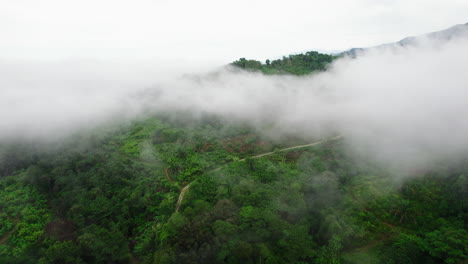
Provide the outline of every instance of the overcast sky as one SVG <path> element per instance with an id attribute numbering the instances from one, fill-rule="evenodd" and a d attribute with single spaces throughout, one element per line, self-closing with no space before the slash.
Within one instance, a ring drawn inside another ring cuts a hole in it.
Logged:
<path id="1" fill-rule="evenodd" d="M 68 59 L 73 58 L 182 60 L 188 63 L 202 60 L 217 63 L 226 63 L 243 56 L 262 60 L 309 50 L 342 50 L 354 47 L 370 46 L 388 42 L 393 42 L 410 35 L 416 35 L 444 29 L 453 25 L 468 22 L 468 0 L 325 0 L 321 1 L 305 0 L 276 1 L 272 0 L 237 0 L 233 1 L 211 0 L 184 1 L 178 0 L 82 0 L 78 1 L 56 0 L 0 0 L 0 58 Z"/>

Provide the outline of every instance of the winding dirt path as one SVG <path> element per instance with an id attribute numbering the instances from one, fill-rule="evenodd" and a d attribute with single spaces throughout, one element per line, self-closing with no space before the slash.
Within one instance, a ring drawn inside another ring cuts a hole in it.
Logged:
<path id="1" fill-rule="evenodd" d="M 178 200 L 176 206 L 176 211 L 174 212 L 178 212 L 178 211 L 183 200 L 186 192 L 187 192 L 190 187 L 191 183 L 189 183 L 189 184 L 182 188 L 182 189 L 178 198 Z"/>
<path id="2" fill-rule="evenodd" d="M 12 233 L 15 229 L 13 227 L 13 229 L 7 232 L 5 236 L 0 239 L 0 245 L 4 244 L 8 239 L 10 237 Z"/>
<path id="3" fill-rule="evenodd" d="M 164 171 L 166 178 L 169 182 L 173 184 L 175 183 L 169 175 L 168 170 L 170 169 L 166 168 L 165 167 Z"/>
<path id="4" fill-rule="evenodd" d="M 343 137 L 344 136 L 340 135 L 335 137 L 308 144 L 295 146 L 282 149 L 273 152 L 269 152 L 249 157 L 250 158 L 258 158 L 268 156 L 274 154 L 278 152 L 283 152 L 301 148 L 314 146 L 325 143 L 326 142 L 337 140 L 343 138 Z M 178 199 L 175 212 L 179 212 L 178 211 L 186 193 L 190 187 L 192 183 L 188 183 L 185 187 L 182 188 L 180 193 Z M 210 171 L 208 172 L 214 172 L 219 170 L 227 166 L 229 164 L 226 164 Z M 245 158 L 233 162 L 243 162 L 247 160 L 247 158 Z M 167 177 L 167 173 L 165 169 L 166 175 Z"/>
<path id="5" fill-rule="evenodd" d="M 19 221 L 20 220 L 10 218 L 10 219 L 13 223 L 14 224 L 13 228 L 4 235 L 0 240 L 0 245 L 6 244 L 5 243 L 15 230 L 16 230 L 17 224 Z"/>
<path id="6" fill-rule="evenodd" d="M 271 155 L 276 153 L 279 152 L 283 152 L 301 148 L 313 146 L 317 145 L 330 141 L 341 139 L 344 136 L 340 135 L 329 139 L 324 140 L 308 144 L 295 146 L 282 149 L 279 150 L 275 152 L 269 152 L 254 156 L 250 157 L 251 158 L 258 158 Z M 240 161 L 244 161 L 248 158 L 243 158 L 245 159 L 238 160 Z"/>

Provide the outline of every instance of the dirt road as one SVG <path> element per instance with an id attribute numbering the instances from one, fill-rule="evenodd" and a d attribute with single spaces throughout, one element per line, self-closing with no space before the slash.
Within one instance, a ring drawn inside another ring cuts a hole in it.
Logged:
<path id="1" fill-rule="evenodd" d="M 188 185 L 187 185 L 183 188 L 182 189 L 178 198 L 178 200 L 176 206 L 176 211 L 177 213 L 179 209 L 182 202 L 184 198 L 185 194 L 189 188 L 191 184 L 190 182 Z"/>
<path id="2" fill-rule="evenodd" d="M 282 149 L 278 151 L 274 152 L 269 152 L 250 157 L 251 158 L 258 158 L 268 156 L 274 154 L 278 152 L 283 152 L 301 148 L 314 146 L 325 143 L 325 142 L 337 140 L 343 138 L 343 137 L 344 136 L 340 135 L 335 137 L 320 141 L 308 144 L 295 146 Z M 176 206 L 176 212 L 179 212 L 178 211 L 186 193 L 190 187 L 191 183 L 189 183 L 189 184 L 182 188 L 180 193 L 178 199 Z M 226 164 L 208 172 L 214 172 L 219 170 L 228 165 Z M 238 162 L 242 162 L 246 161 L 247 158 L 246 158 L 236 161 Z"/>

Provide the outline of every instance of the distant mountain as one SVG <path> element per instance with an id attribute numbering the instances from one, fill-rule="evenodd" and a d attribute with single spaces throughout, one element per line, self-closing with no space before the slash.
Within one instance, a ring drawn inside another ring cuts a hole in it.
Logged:
<path id="1" fill-rule="evenodd" d="M 347 51 L 343 52 L 344 55 L 348 55 L 354 57 L 358 55 L 371 49 L 378 49 L 399 47 L 408 46 L 415 46 L 422 42 L 427 40 L 439 42 L 441 43 L 449 41 L 453 39 L 464 38 L 468 38 L 468 23 L 456 25 L 444 30 L 429 33 L 417 36 L 413 36 L 407 37 L 397 42 L 384 44 L 372 47 L 364 48 L 353 48 Z"/>
<path id="2" fill-rule="evenodd" d="M 373 47 L 363 48 L 355 48 L 339 53 L 322 54 L 316 51 L 310 51 L 303 53 L 284 56 L 280 59 L 272 60 L 266 60 L 265 63 L 252 59 L 240 58 L 229 65 L 239 68 L 243 70 L 261 72 L 265 74 L 281 74 L 304 75 L 317 71 L 323 71 L 327 69 L 327 65 L 337 58 L 343 55 L 348 56 L 355 57 L 370 50 L 377 49 L 390 49 L 405 46 L 415 46 L 426 41 L 444 43 L 453 39 L 464 38 L 468 38 L 468 23 L 453 26 L 447 29 L 418 36 L 407 37 L 397 42 L 378 45 Z"/>

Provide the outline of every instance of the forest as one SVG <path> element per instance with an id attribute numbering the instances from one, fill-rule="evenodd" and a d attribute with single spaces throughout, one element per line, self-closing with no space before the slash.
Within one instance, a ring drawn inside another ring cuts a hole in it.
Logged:
<path id="1" fill-rule="evenodd" d="M 316 51 L 309 51 L 309 52 L 284 56 L 280 59 L 270 60 L 268 59 L 263 63 L 257 60 L 241 58 L 231 63 L 233 66 L 250 71 L 260 71 L 265 74 L 282 74 L 305 75 L 317 71 L 322 71 L 326 70 L 327 65 L 340 56 L 336 56 L 327 54 L 323 54 Z"/>
<path id="2" fill-rule="evenodd" d="M 56 144 L 25 141 L 13 141 L 0 144 L 0 263 L 269 263 L 379 263 L 390 264 L 413 263 L 465 263 L 468 258 L 467 208 L 468 196 L 468 157 L 442 160 L 426 169 L 414 171 L 402 178 L 390 169 L 347 152 L 347 138 L 338 134 L 308 139 L 290 133 L 274 137 L 267 133 L 268 124 L 261 128 L 245 122 L 207 113 L 199 115 L 184 111 L 149 114 L 136 120 L 98 127 L 91 131 L 77 132 Z M 263 63 L 242 58 L 231 64 L 243 70 L 260 71 L 266 74 L 287 74 L 302 75 L 324 70 L 335 57 L 317 52 L 306 52 Z"/>

